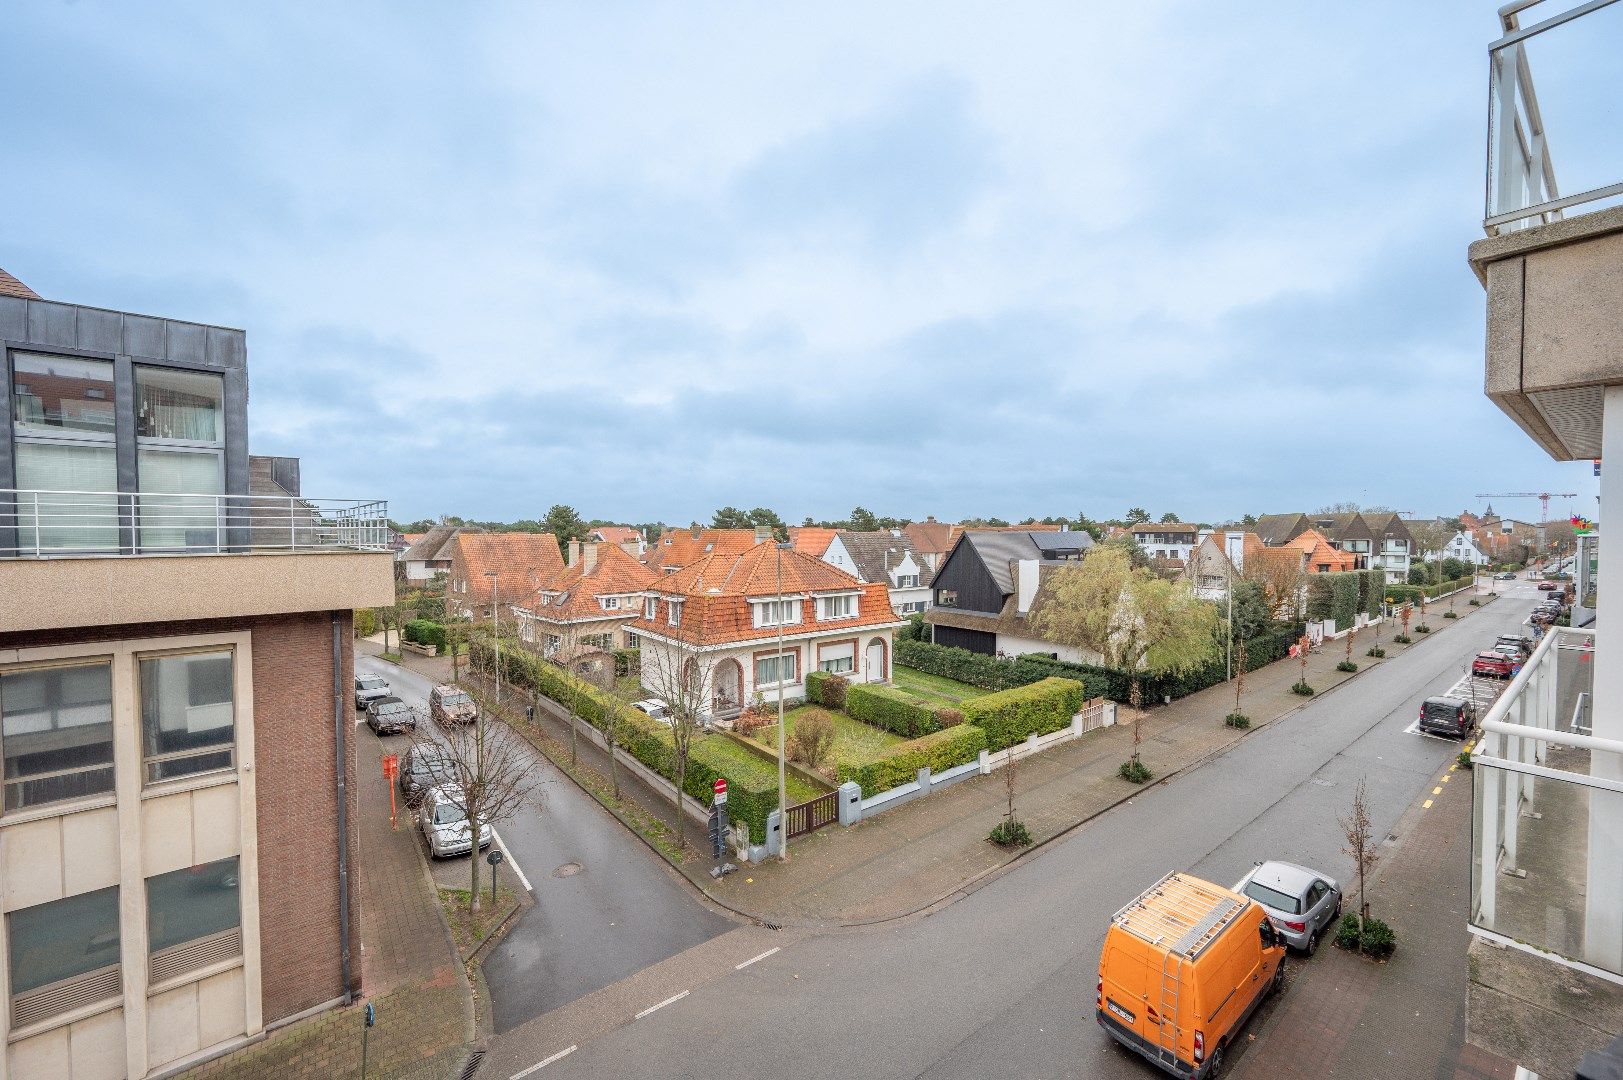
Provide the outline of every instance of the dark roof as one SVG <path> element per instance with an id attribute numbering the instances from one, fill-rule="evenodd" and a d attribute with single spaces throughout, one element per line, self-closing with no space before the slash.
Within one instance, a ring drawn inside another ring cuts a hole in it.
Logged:
<path id="1" fill-rule="evenodd" d="M 8 296 L 26 299 L 43 299 L 41 297 L 17 278 L 0 268 L 0 296 Z"/>
<path id="2" fill-rule="evenodd" d="M 860 578 L 865 582 L 881 582 L 890 585 L 890 571 L 903 561 L 904 556 L 911 554 L 920 572 L 920 585 L 929 585 L 934 574 L 912 540 L 907 535 L 896 536 L 888 531 L 868 532 L 837 530 L 837 536 L 856 567 Z"/>
<path id="3" fill-rule="evenodd" d="M 972 530 L 964 532 L 959 542 L 970 544 L 981 558 L 998 589 L 1006 596 L 1015 590 L 1011 564 L 1023 560 L 1050 558 L 1076 557 L 1092 546 L 1091 536 L 1085 532 L 980 531 Z"/>
<path id="4" fill-rule="evenodd" d="M 1360 513 L 1327 513 L 1310 515 L 1311 525 L 1333 541 L 1340 541 L 1350 539 L 1373 539 L 1375 535 L 1369 524 Z"/>
<path id="5" fill-rule="evenodd" d="M 1282 546 L 1309 527 L 1305 515 L 1298 513 L 1266 514 L 1258 517 L 1253 529 L 1266 546 Z"/>
<path id="6" fill-rule="evenodd" d="M 417 562 L 427 562 L 451 559 L 450 546 L 460 529 L 454 526 L 439 525 L 430 528 L 418 541 L 410 546 L 401 556 L 402 561 Z"/>

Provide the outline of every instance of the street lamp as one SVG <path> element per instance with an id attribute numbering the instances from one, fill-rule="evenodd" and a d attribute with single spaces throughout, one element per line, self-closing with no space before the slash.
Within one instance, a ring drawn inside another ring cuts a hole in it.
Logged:
<path id="1" fill-rule="evenodd" d="M 495 673 L 495 703 L 498 709 L 501 703 L 501 659 L 499 651 L 499 622 L 497 596 L 497 571 L 485 571 L 485 576 L 491 580 L 492 600 L 491 610 L 492 620 L 492 654 Z"/>
<path id="2" fill-rule="evenodd" d="M 784 646 L 783 626 L 786 612 L 783 594 L 782 563 L 782 552 L 791 545 L 779 541 L 775 546 L 777 597 L 776 601 L 777 645 L 776 671 L 778 682 L 777 705 L 777 735 L 780 837 L 778 857 L 780 862 L 788 859 L 787 847 L 788 833 L 786 791 L 785 722 L 784 697 L 784 674 L 783 670 Z"/>

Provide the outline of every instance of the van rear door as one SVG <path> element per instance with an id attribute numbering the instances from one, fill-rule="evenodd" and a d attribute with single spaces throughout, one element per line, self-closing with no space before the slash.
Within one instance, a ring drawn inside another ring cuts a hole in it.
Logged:
<path id="1" fill-rule="evenodd" d="M 1102 1007 L 1110 1019 L 1140 1037 L 1153 1043 L 1156 1029 L 1147 1022 L 1145 1006 L 1149 983 L 1148 949 L 1140 941 L 1113 927 L 1107 933 L 1100 969 Z"/>

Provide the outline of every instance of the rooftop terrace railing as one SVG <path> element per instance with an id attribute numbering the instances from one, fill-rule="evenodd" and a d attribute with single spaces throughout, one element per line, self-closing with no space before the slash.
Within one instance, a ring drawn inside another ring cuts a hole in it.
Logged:
<path id="1" fill-rule="evenodd" d="M 301 497 L 167 493 L 131 493 L 0 489 L 0 559 L 116 555 L 179 555 L 262 552 L 392 551 L 386 502 L 374 500 L 332 500 Z"/>
<path id="2" fill-rule="evenodd" d="M 1523 13 L 1544 14 L 1548 0 L 1515 0 L 1498 10 L 1504 35 L 1490 45 L 1490 90 L 1484 230 L 1490 235 L 1557 221 L 1569 207 L 1623 198 L 1623 162 L 1614 158 L 1619 139 L 1616 67 L 1623 50 L 1623 8 L 1578 26 L 1575 21 L 1610 7 L 1618 0 L 1593 0 L 1522 26 Z M 1534 80 L 1536 65 L 1548 105 L 1553 102 L 1563 122 L 1563 175 L 1587 186 L 1571 195 L 1560 194 L 1546 121 Z M 1594 75 L 1611 67 L 1612 85 L 1594 86 Z"/>

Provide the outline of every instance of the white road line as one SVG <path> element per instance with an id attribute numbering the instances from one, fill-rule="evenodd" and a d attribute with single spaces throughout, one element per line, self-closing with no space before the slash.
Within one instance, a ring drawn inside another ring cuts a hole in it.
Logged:
<path id="1" fill-rule="evenodd" d="M 735 970 L 741 970 L 780 951 L 780 947 L 774 947 L 758 955 L 735 966 Z"/>
<path id="2" fill-rule="evenodd" d="M 564 1057 L 575 1051 L 579 1046 L 572 1044 L 567 1048 L 511 1076 L 509 1080 L 519 1080 Z"/>
<path id="3" fill-rule="evenodd" d="M 495 844 L 502 852 L 505 860 L 510 866 L 527 892 L 533 893 L 533 887 L 517 862 L 506 847 L 498 831 L 494 829 L 492 831 Z"/>
<path id="4" fill-rule="evenodd" d="M 689 990 L 684 990 L 679 993 L 656 1004 L 636 1014 L 635 1019 L 640 1020 L 666 1006 L 684 998 L 689 994 Z"/>

